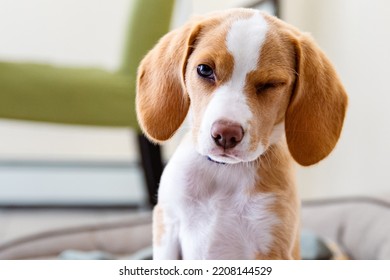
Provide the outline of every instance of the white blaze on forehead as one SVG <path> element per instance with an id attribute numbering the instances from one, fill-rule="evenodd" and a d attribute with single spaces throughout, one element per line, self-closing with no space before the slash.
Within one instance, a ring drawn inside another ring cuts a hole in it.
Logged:
<path id="1" fill-rule="evenodd" d="M 230 51 L 234 58 L 234 68 L 231 81 L 233 85 L 243 87 L 245 82 L 246 75 L 250 72 L 256 69 L 259 59 L 261 47 L 264 42 L 268 28 L 267 22 L 259 12 L 255 12 L 253 16 L 247 19 L 239 20 L 233 23 L 226 40 L 228 50 Z"/>
<path id="2" fill-rule="evenodd" d="M 227 34 L 226 41 L 227 49 L 232 55 L 234 59 L 233 73 L 231 79 L 224 84 L 215 91 L 207 109 L 205 117 L 217 119 L 224 118 L 230 119 L 239 123 L 245 128 L 246 124 L 252 116 L 244 90 L 246 78 L 247 74 L 257 68 L 262 45 L 264 42 L 268 28 L 267 23 L 262 15 L 258 12 L 254 12 L 252 17 L 237 20 L 233 22 Z"/>

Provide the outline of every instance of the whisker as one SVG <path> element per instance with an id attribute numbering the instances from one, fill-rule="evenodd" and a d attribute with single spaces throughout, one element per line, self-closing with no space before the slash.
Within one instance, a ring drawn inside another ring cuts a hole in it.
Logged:
<path id="1" fill-rule="evenodd" d="M 281 162 L 281 160 L 278 156 L 278 155 L 272 146 L 271 148 L 270 146 L 269 152 L 270 150 L 270 154 L 272 154 L 272 156 L 276 158 L 278 164 L 279 163 Z"/>

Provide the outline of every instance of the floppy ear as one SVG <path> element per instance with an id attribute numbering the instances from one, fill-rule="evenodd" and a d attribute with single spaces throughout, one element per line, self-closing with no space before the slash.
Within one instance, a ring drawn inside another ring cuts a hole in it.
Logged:
<path id="1" fill-rule="evenodd" d="M 190 105 L 190 101 L 184 85 L 184 72 L 186 68 L 187 60 L 191 52 L 193 44 L 200 29 L 200 26 L 193 27 L 192 22 L 183 27 L 173 31 L 164 36 L 158 43 L 146 56 L 142 61 L 138 70 L 136 104 L 136 108 L 138 120 L 142 130 L 151 141 L 158 142 L 165 141 L 173 135 L 185 119 Z"/>
<path id="2" fill-rule="evenodd" d="M 337 142 L 341 132 L 347 105 L 347 95 L 335 70 L 328 59 L 310 37 L 302 34 L 295 38 L 294 42 L 297 59 L 297 70 L 298 76 L 286 115 L 285 123 L 287 143 L 291 154 L 298 163 L 304 166 L 311 165 L 318 162 L 327 156 L 333 149 Z"/>

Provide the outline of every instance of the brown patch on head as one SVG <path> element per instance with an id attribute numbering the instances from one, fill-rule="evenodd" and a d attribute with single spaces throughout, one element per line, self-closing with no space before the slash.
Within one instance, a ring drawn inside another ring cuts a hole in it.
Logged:
<path id="1" fill-rule="evenodd" d="M 324 54 L 310 37 L 291 26 L 273 17 L 263 14 L 269 25 L 269 30 L 265 41 L 261 49 L 258 69 L 247 75 L 246 92 L 248 96 L 248 102 L 254 116 L 250 124 L 250 129 L 252 134 L 250 148 L 255 151 L 260 141 L 265 147 L 269 144 L 267 139 L 276 123 L 284 120 L 289 151 L 295 160 L 302 165 L 311 165 L 326 157 L 333 149 L 339 139 L 347 105 L 347 96 L 334 68 Z M 260 89 L 256 96 L 254 87 Z"/>
<path id="2" fill-rule="evenodd" d="M 153 211 L 153 243 L 158 246 L 161 245 L 161 241 L 164 233 L 165 233 L 164 219 L 164 215 L 163 210 L 159 205 L 156 205 Z"/>
<path id="3" fill-rule="evenodd" d="M 284 116 L 287 109 L 295 79 L 295 61 L 293 47 L 289 44 L 284 36 L 278 32 L 277 28 L 267 16 L 264 16 L 268 24 L 268 31 L 264 43 L 259 51 L 260 53 L 257 70 L 251 72 L 247 75 L 245 91 L 247 95 L 248 103 L 253 115 L 249 128 L 251 134 L 250 151 L 256 150 L 260 142 L 266 148 L 268 147 L 271 133 L 276 125 L 284 121 Z"/>

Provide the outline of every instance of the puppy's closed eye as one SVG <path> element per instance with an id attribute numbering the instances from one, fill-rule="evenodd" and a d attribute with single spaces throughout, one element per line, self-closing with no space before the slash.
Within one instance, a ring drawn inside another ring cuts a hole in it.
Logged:
<path id="1" fill-rule="evenodd" d="M 256 92 L 257 94 L 261 94 L 266 92 L 270 90 L 278 88 L 286 84 L 283 82 L 273 81 L 275 82 L 269 82 L 257 84 L 255 87 L 256 88 Z"/>

